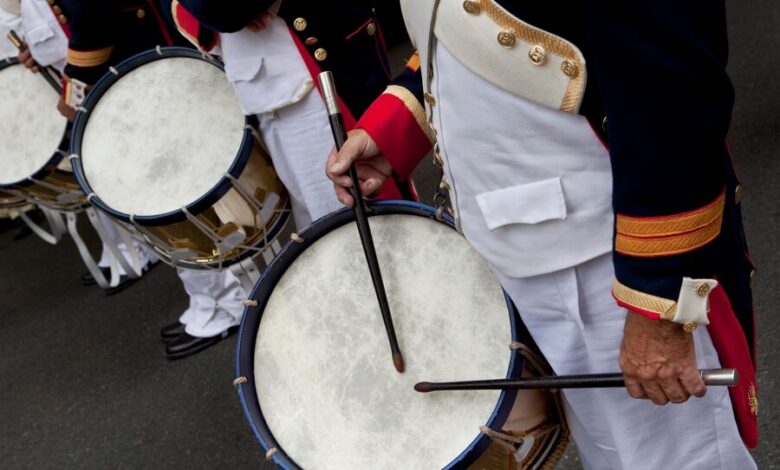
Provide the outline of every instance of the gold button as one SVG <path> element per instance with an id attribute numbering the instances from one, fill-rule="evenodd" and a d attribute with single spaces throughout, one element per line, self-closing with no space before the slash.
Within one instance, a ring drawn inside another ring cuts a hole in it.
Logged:
<path id="1" fill-rule="evenodd" d="M 740 204 L 742 200 L 743 196 L 743 189 L 742 185 L 736 185 L 734 196 L 735 204 Z"/>
<path id="2" fill-rule="evenodd" d="M 62 10 L 60 6 L 56 5 L 55 5 L 52 7 L 52 11 L 57 15 L 62 13 Z"/>
<path id="3" fill-rule="evenodd" d="M 697 323 L 693 322 L 688 322 L 683 325 L 683 330 L 688 333 L 692 333 L 696 330 L 698 326 Z"/>
<path id="4" fill-rule="evenodd" d="M 305 44 L 308 46 L 313 46 L 317 44 L 318 42 L 318 38 L 314 37 L 310 37 L 305 40 Z"/>
<path id="5" fill-rule="evenodd" d="M 146 14 L 145 10 L 141 9 L 138 9 L 136 13 L 136 17 L 139 19 L 143 19 L 146 15 Z"/>
<path id="6" fill-rule="evenodd" d="M 579 72 L 579 68 L 576 62 L 569 60 L 564 60 L 561 65 L 561 70 L 568 78 L 573 79 L 577 77 Z"/>
<path id="7" fill-rule="evenodd" d="M 543 65 L 546 61 L 546 51 L 543 46 L 537 45 L 533 45 L 530 49 L 528 54 L 529 58 L 533 64 L 538 65 Z"/>
<path id="8" fill-rule="evenodd" d="M 436 102 L 435 97 L 431 94 L 429 93 L 425 93 L 424 96 L 425 101 L 431 106 L 435 106 Z"/>
<path id="9" fill-rule="evenodd" d="M 300 17 L 294 20 L 293 25 L 294 29 L 299 32 L 304 31 L 307 27 L 307 22 L 304 18 Z"/>
<path id="10" fill-rule="evenodd" d="M 749 279 L 750 287 L 751 289 L 755 289 L 755 287 L 757 276 L 757 271 L 754 269 L 753 269 L 750 274 Z"/>
<path id="11" fill-rule="evenodd" d="M 479 0 L 465 0 L 463 3 L 463 7 L 466 12 L 473 15 L 477 15 L 481 13 L 481 9 Z"/>
<path id="12" fill-rule="evenodd" d="M 62 14 L 60 14 L 57 18 L 60 24 L 66 24 L 68 21 L 66 16 Z"/>
<path id="13" fill-rule="evenodd" d="M 368 35 L 372 36 L 376 34 L 377 28 L 375 23 L 371 22 L 372 23 L 369 23 L 367 27 L 367 31 Z"/>
<path id="14" fill-rule="evenodd" d="M 497 38 L 498 42 L 502 47 L 509 48 L 513 48 L 516 43 L 516 36 L 511 32 L 507 31 L 503 31 L 498 34 Z"/>
<path id="15" fill-rule="evenodd" d="M 698 286 L 697 290 L 697 294 L 702 297 L 706 297 L 709 293 L 710 292 L 710 288 L 708 284 L 707 283 L 703 283 Z"/>
<path id="16" fill-rule="evenodd" d="M 321 62 L 327 59 L 328 54 L 326 50 L 323 48 L 319 48 L 314 52 L 314 56 L 317 61 Z"/>

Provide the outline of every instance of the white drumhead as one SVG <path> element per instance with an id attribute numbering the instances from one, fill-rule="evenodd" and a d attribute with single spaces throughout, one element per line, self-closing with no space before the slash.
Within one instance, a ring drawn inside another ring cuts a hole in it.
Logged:
<path id="1" fill-rule="evenodd" d="M 406 364 L 405 374 L 396 373 L 357 230 L 353 223 L 333 231 L 307 249 L 287 270 L 272 294 L 262 316 L 255 349 L 255 376 L 258 399 L 266 422 L 281 447 L 299 465 L 307 470 L 330 469 L 441 469 L 469 447 L 496 407 L 500 393 L 491 391 L 418 394 L 412 387 L 418 381 L 468 380 L 506 377 L 510 360 L 511 322 L 502 291 L 487 265 L 459 234 L 447 226 L 425 218 L 405 215 L 385 215 L 370 220 L 399 342 Z"/>
<path id="2" fill-rule="evenodd" d="M 9 184 L 21 181 L 33 175 L 47 164 L 57 150 L 66 129 L 67 121 L 57 110 L 58 95 L 41 76 L 31 74 L 23 65 L 12 65 L 0 71 L 0 184 Z"/>
<path id="3" fill-rule="evenodd" d="M 87 123 L 81 146 L 81 160 L 85 175 L 93 192 L 108 206 L 120 212 L 142 216 L 154 216 L 180 209 L 206 195 L 220 180 L 235 160 L 242 140 L 245 121 L 231 87 L 222 71 L 208 62 L 194 58 L 174 57 L 150 62 L 128 73 L 110 87 L 95 106 Z"/>

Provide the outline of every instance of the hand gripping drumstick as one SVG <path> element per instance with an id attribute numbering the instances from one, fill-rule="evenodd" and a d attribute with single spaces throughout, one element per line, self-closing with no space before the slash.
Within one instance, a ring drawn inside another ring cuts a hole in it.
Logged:
<path id="1" fill-rule="evenodd" d="M 438 391 L 491 390 L 557 389 L 602 388 L 616 388 L 625 386 L 623 373 L 608 373 L 603 374 L 560 376 L 554 376 L 524 379 L 508 379 L 473 381 L 431 383 L 433 382 L 420 382 L 414 385 L 415 391 L 423 393 Z M 706 386 L 735 386 L 738 381 L 738 372 L 734 369 L 713 369 L 699 371 Z"/>
<path id="2" fill-rule="evenodd" d="M 361 192 L 359 188 L 359 181 L 354 163 L 349 167 L 349 175 L 352 180 L 351 192 L 355 202 L 353 209 L 362 245 L 368 264 L 369 269 L 390 345 L 394 365 L 397 371 L 402 373 L 404 369 L 404 361 L 398 343 L 375 249 Z M 338 102 L 338 98 L 333 77 L 331 72 L 326 71 L 319 74 L 318 79 L 327 110 L 337 150 L 341 150 L 347 138 L 347 134 Z"/>
<path id="3" fill-rule="evenodd" d="M 52 66 L 41 67 L 41 75 L 58 94 L 62 91 L 61 85 L 56 77 L 59 77 L 59 73 Z M 20 52 L 24 50 L 24 43 L 15 31 L 12 30 L 7 33 L 7 37 L 9 40 Z"/>

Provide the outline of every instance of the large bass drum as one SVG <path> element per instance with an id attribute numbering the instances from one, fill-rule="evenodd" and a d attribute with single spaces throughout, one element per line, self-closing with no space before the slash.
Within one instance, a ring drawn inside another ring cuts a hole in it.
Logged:
<path id="1" fill-rule="evenodd" d="M 41 78 L 32 74 L 14 58 L 0 62 L 0 147 L 0 189 L 19 198 L 23 197 L 41 206 L 63 211 L 79 210 L 88 204 L 72 172 L 70 163 L 67 158 L 67 143 L 68 121 L 57 112 L 58 94 Z"/>
<path id="2" fill-rule="evenodd" d="M 159 48 L 132 57 L 116 67 L 94 86 L 75 122 L 71 150 L 74 166 L 79 182 L 93 204 L 127 226 L 133 233 L 153 246 L 159 256 L 170 263 L 188 269 L 219 269 L 260 254 L 269 263 L 280 247 L 277 239 L 291 221 L 289 196 L 278 177 L 256 131 L 254 119 L 243 115 L 219 61 L 193 50 L 181 48 Z"/>
<path id="3" fill-rule="evenodd" d="M 406 370 L 400 375 L 393 367 L 384 329 L 352 212 L 346 210 L 317 221 L 284 248 L 252 292 L 241 326 L 238 348 L 236 385 L 247 417 L 268 458 L 284 469 L 332 470 L 355 469 L 474 469 L 497 470 L 550 467 L 566 445 L 567 435 L 556 401 L 549 392 L 483 391 L 421 394 L 412 390 L 416 381 L 461 380 L 519 376 L 540 360 L 529 356 L 520 319 L 485 262 L 455 229 L 451 220 L 436 221 L 434 209 L 413 202 L 376 203 L 370 207 L 370 223 Z"/>

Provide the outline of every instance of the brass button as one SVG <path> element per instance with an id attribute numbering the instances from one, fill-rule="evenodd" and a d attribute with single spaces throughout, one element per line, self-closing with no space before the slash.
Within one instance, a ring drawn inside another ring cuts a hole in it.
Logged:
<path id="1" fill-rule="evenodd" d="M 62 14 L 59 14 L 57 18 L 60 24 L 66 24 L 68 21 L 66 16 Z"/>
<path id="2" fill-rule="evenodd" d="M 533 45 L 530 49 L 528 54 L 529 58 L 533 64 L 538 65 L 543 65 L 546 61 L 546 51 L 543 46 L 537 45 Z"/>
<path id="3" fill-rule="evenodd" d="M 319 48 L 314 52 L 314 56 L 317 61 L 321 62 L 327 59 L 328 54 L 326 50 L 323 48 Z"/>
<path id="4" fill-rule="evenodd" d="M 463 3 L 463 8 L 468 14 L 476 15 L 480 14 L 481 10 L 480 4 L 479 0 L 465 0 Z"/>
<path id="5" fill-rule="evenodd" d="M 367 25 L 367 29 L 366 29 L 369 36 L 372 36 L 376 34 L 377 28 L 376 24 L 372 22 Z"/>
<path id="6" fill-rule="evenodd" d="M 578 76 L 579 72 L 579 68 L 576 62 L 569 60 L 564 60 L 561 65 L 561 69 L 564 74 L 570 79 L 574 79 Z"/>
<path id="7" fill-rule="evenodd" d="M 310 37 L 305 40 L 305 44 L 308 46 L 313 46 L 317 44 L 318 42 L 318 38 L 314 37 Z"/>
<path id="8" fill-rule="evenodd" d="M 145 10 L 141 9 L 138 9 L 136 13 L 136 17 L 139 19 L 143 19 L 146 15 L 146 14 Z"/>
<path id="9" fill-rule="evenodd" d="M 513 48 L 516 43 L 516 36 L 512 32 L 508 31 L 503 31 L 498 34 L 497 38 L 498 42 L 502 47 L 509 48 Z"/>
<path id="10" fill-rule="evenodd" d="M 693 322 L 688 322 L 683 325 L 683 330 L 688 333 L 692 333 L 696 330 L 698 326 L 697 323 Z"/>
<path id="11" fill-rule="evenodd" d="M 755 289 L 756 280 L 757 278 L 757 272 L 754 268 L 750 273 L 749 277 L 750 289 Z"/>
<path id="12" fill-rule="evenodd" d="M 58 15 L 62 13 L 62 10 L 60 6 L 56 5 L 55 4 L 52 8 L 52 11 L 56 14 Z"/>
<path id="13" fill-rule="evenodd" d="M 743 189 L 742 185 L 738 184 L 735 189 L 734 196 L 735 204 L 740 204 L 742 200 L 743 196 Z"/>
<path id="14" fill-rule="evenodd" d="M 300 32 L 305 30 L 307 27 L 307 22 L 304 18 L 300 17 L 296 18 L 293 22 L 293 26 L 295 30 Z"/>
<path id="15" fill-rule="evenodd" d="M 702 297 L 706 297 L 709 293 L 710 292 L 710 288 L 708 284 L 707 283 L 703 283 L 698 286 L 697 290 L 697 294 Z"/>
<path id="16" fill-rule="evenodd" d="M 431 106 L 435 106 L 436 102 L 435 98 L 432 94 L 428 93 L 425 93 L 424 96 L 425 101 Z"/>

